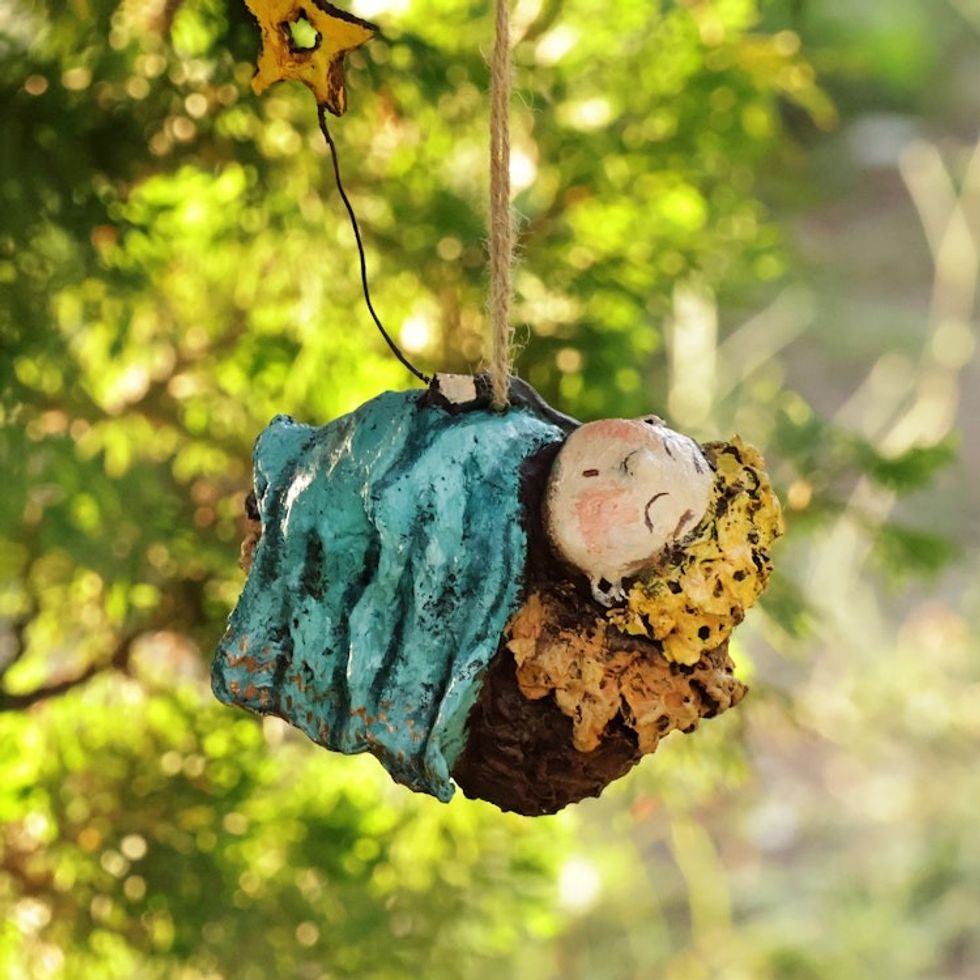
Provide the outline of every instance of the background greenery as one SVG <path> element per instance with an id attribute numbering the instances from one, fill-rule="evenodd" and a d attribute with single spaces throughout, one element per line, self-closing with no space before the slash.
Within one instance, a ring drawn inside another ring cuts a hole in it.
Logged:
<path id="1" fill-rule="evenodd" d="M 770 596 L 741 629 L 734 653 L 754 692 L 741 709 L 665 746 L 604 796 L 549 819 L 524 820 L 460 798 L 447 807 L 397 788 L 371 759 L 326 755 L 273 720 L 259 721 L 211 702 L 207 660 L 243 581 L 236 562 L 252 439 L 277 411 L 321 423 L 410 378 L 382 349 L 360 300 L 353 246 L 305 89 L 283 84 L 257 100 L 249 89 L 258 32 L 239 0 L 0 0 L 0 465 L 0 970 L 8 977 L 721 978 L 976 977 L 980 971 L 980 851 L 976 834 L 980 700 L 977 557 L 980 379 L 974 354 L 980 218 L 980 9 L 975 0 L 893 0 L 856 6 L 843 0 L 524 0 L 516 5 L 515 203 L 523 218 L 516 316 L 526 327 L 518 370 L 558 406 L 583 418 L 657 411 L 699 436 L 743 435 L 766 451 L 791 524 Z M 333 124 L 349 188 L 364 227 L 376 306 L 423 369 L 476 369 L 482 356 L 488 4 L 453 0 L 362 0 L 352 9 L 383 24 L 384 36 L 350 59 L 350 114 Z"/>

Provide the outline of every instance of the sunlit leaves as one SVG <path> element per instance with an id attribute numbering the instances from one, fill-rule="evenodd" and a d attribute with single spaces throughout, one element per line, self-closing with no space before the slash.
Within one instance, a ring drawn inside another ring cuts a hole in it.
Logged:
<path id="1" fill-rule="evenodd" d="M 322 956 L 371 976 L 394 976 L 426 947 L 433 977 L 452 977 L 461 942 L 479 956 L 507 955 L 525 934 L 519 911 L 543 905 L 562 830 L 561 820 L 532 824 L 516 818 L 487 820 L 480 804 L 438 806 L 393 786 L 369 759 L 344 760 L 310 752 L 305 741 L 272 728 L 264 739 L 261 723 L 214 705 L 202 690 L 143 689 L 135 680 L 109 676 L 52 706 L 43 719 L 1 714 L 6 778 L 0 794 L 0 812 L 10 827 L 8 858 L 24 881 L 47 882 L 46 908 L 58 910 L 45 938 L 116 970 L 121 957 L 164 972 L 162 957 L 176 957 L 200 968 L 237 961 L 246 977 L 272 968 L 286 972 Z M 143 653 L 176 666 L 183 654 L 163 636 Z M 296 926 L 305 921 L 315 925 L 304 930 L 297 945 Z M 93 929 L 109 938 L 107 948 L 94 938 Z"/>
<path id="2" fill-rule="evenodd" d="M 249 90 L 259 38 L 239 0 L 31 2 L 3 6 L 0 264 L 0 673 L 0 719 L 1 973 L 82 977 L 227 976 L 504 977 L 516 956 L 537 977 L 537 947 L 563 929 L 562 949 L 603 960 L 590 975 L 631 976 L 629 948 L 668 949 L 685 897 L 661 880 L 644 884 L 601 923 L 567 925 L 595 896 L 599 856 L 574 854 L 563 821 L 522 822 L 461 801 L 446 808 L 393 787 L 372 760 L 326 756 L 299 739 L 210 703 L 205 664 L 242 581 L 236 563 L 253 437 L 279 411 L 320 423 L 409 378 L 385 353 L 362 304 L 354 247 L 306 91 L 281 84 L 257 101 Z M 790 105 L 798 126 L 829 126 L 834 116 L 782 8 L 745 1 L 549 3 L 518 5 L 514 114 L 515 205 L 522 218 L 515 316 L 524 345 L 517 369 L 566 411 L 588 418 L 665 410 L 665 337 L 675 283 L 692 280 L 713 292 L 723 312 L 783 274 L 789 262 L 757 190 L 759 170 L 797 172 L 783 126 Z M 461 0 L 418 0 L 388 5 L 383 37 L 350 58 L 351 112 L 335 126 L 344 177 L 363 226 L 374 300 L 384 320 L 426 370 L 479 366 L 484 348 L 488 4 Z M 770 450 L 796 541 L 840 516 L 860 478 L 897 493 L 921 491 L 950 459 L 946 443 L 890 457 L 816 415 L 771 362 L 756 368 L 738 413 Z M 687 742 L 670 743 L 631 783 L 614 787 L 603 833 L 627 841 L 665 799 L 677 803 L 740 778 L 739 719 L 733 713 Z M 914 29 L 923 15 L 905 4 L 842 10 L 835 28 L 856 67 L 882 65 L 892 87 L 923 89 L 929 39 Z M 945 543 L 902 523 L 874 533 L 889 570 L 935 570 L 948 555 Z M 766 608 L 779 627 L 800 635 L 810 622 L 800 593 L 785 579 L 774 582 Z M 823 969 L 793 936 L 782 936 L 757 975 Z M 907 694 L 882 670 L 888 713 L 902 713 Z M 939 890 L 925 875 L 915 886 L 916 915 Z M 703 839 L 677 849 L 711 871 Z M 610 864 L 624 881 L 636 873 L 624 848 Z M 915 708 L 910 724 L 939 724 L 941 712 Z M 967 683 L 955 718 L 976 718 Z M 937 855 L 942 874 L 955 874 L 955 858 Z M 742 963 L 766 956 L 744 947 Z M 875 28 L 852 33 L 852 17 Z"/>

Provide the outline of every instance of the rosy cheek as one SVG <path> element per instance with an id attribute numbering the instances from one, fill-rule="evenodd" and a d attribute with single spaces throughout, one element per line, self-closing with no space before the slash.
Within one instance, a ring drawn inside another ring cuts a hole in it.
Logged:
<path id="1" fill-rule="evenodd" d="M 613 486 L 581 492 L 576 501 L 575 510 L 580 533 L 586 546 L 590 548 L 601 546 L 606 540 L 610 532 L 614 527 L 634 522 L 637 518 L 635 501 L 628 489 Z"/>

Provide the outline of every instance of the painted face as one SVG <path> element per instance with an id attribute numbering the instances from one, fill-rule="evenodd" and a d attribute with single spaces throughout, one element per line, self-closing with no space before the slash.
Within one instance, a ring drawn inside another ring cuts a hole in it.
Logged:
<path id="1" fill-rule="evenodd" d="M 546 525 L 552 541 L 563 557 L 589 577 L 595 598 L 607 605 L 623 595 L 621 580 L 652 564 L 668 544 L 684 536 L 700 522 L 708 505 L 715 475 L 694 441 L 667 428 L 656 415 L 634 420 L 611 419 L 584 424 L 570 435 L 558 454 L 549 479 L 545 508 Z"/>

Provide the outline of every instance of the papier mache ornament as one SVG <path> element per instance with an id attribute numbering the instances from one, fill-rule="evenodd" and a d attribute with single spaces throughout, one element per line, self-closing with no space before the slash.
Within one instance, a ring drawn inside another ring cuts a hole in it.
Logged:
<path id="1" fill-rule="evenodd" d="M 398 351 L 371 304 L 362 242 L 326 119 L 345 112 L 344 59 L 376 34 L 376 27 L 322 0 L 245 0 L 261 28 L 262 48 L 253 89 L 293 78 L 310 89 L 360 255 L 362 283 L 368 310 L 395 355 L 427 388 L 382 394 L 319 429 L 278 415 L 256 441 L 243 564 L 248 578 L 215 657 L 212 679 L 219 700 L 289 721 L 329 750 L 373 753 L 397 782 L 447 801 L 458 785 L 466 794 L 523 814 L 541 815 L 600 792 L 676 729 L 685 732 L 739 702 L 745 692 L 728 655 L 729 634 L 764 588 L 770 572 L 768 548 L 781 531 L 781 514 L 758 452 L 739 441 L 699 445 L 653 416 L 580 423 L 552 409 L 524 382 L 507 378 L 510 226 L 507 159 L 508 3 L 496 0 L 491 110 L 491 323 L 494 340 L 492 376 L 423 375 Z"/>
<path id="2" fill-rule="evenodd" d="M 396 781 L 446 801 L 458 786 L 468 795 L 526 815 L 546 814 L 601 791 L 676 730 L 687 732 L 739 702 L 745 693 L 728 654 L 729 635 L 765 587 L 770 572 L 769 547 L 782 530 L 780 509 L 758 453 L 738 439 L 701 445 L 652 416 L 579 423 L 547 406 L 523 381 L 511 380 L 509 409 L 494 411 L 485 377 L 437 375 L 427 389 L 383 393 L 349 414 L 317 429 L 279 415 L 259 437 L 254 451 L 254 493 L 249 499 L 250 531 L 242 551 L 248 579 L 215 658 L 212 687 L 222 701 L 286 719 L 329 750 L 373 753 Z"/>

